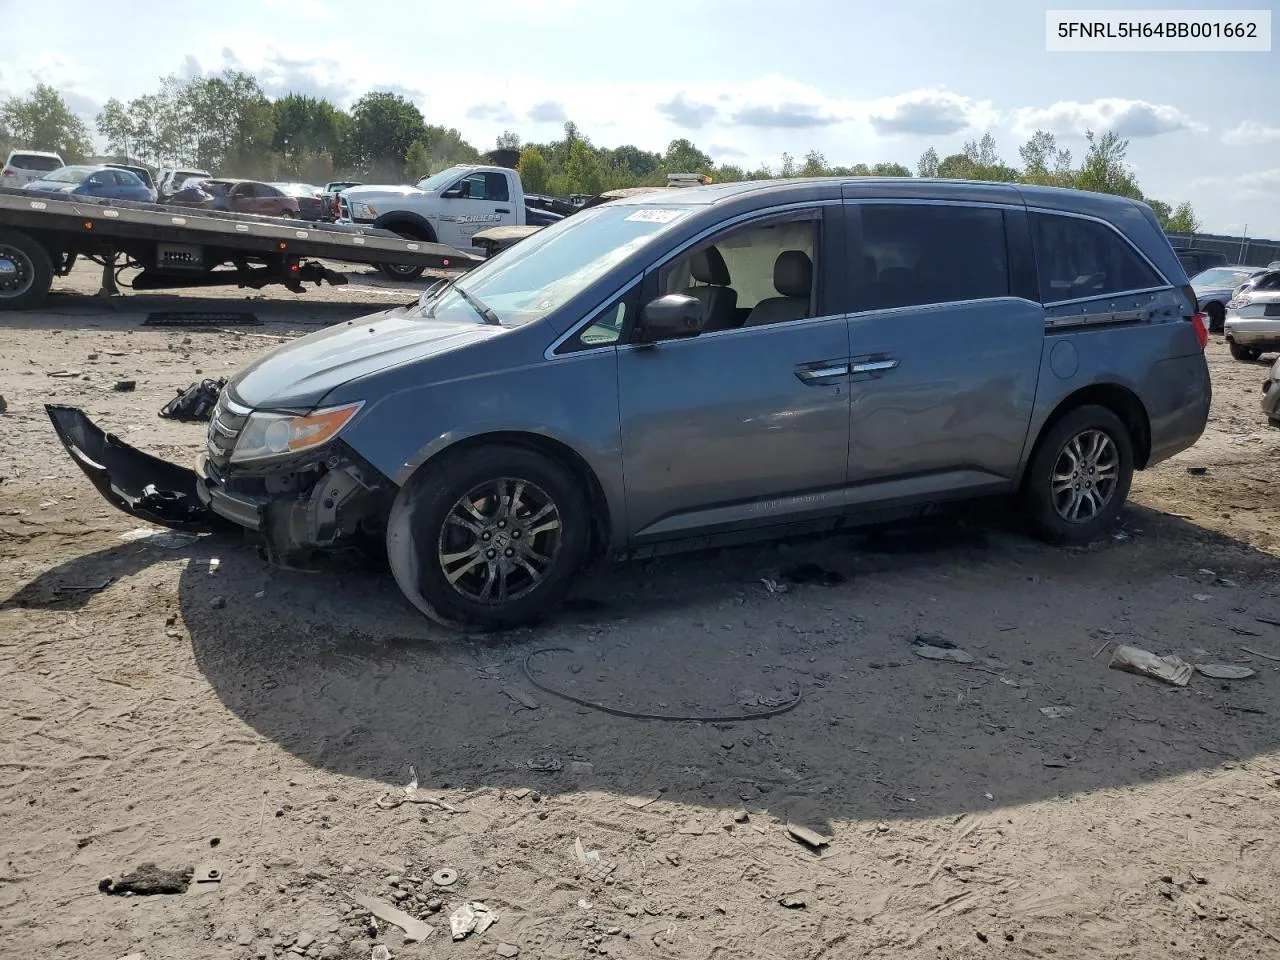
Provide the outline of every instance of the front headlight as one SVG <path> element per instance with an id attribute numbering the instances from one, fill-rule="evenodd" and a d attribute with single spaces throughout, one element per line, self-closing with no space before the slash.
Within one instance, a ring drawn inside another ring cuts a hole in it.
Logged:
<path id="1" fill-rule="evenodd" d="M 321 445 L 334 438 L 363 405 L 362 401 L 336 407 L 321 409 L 305 415 L 297 415 L 260 412 L 251 413 L 236 442 L 230 460 L 235 463 L 295 454 Z"/>
<path id="2" fill-rule="evenodd" d="M 359 202 L 353 202 L 351 206 L 352 215 L 354 219 L 358 219 L 373 220 L 377 218 L 377 212 L 375 207 L 370 204 Z"/>

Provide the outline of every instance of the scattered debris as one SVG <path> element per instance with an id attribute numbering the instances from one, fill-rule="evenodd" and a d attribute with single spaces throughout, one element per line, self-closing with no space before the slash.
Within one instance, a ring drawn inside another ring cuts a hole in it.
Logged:
<path id="1" fill-rule="evenodd" d="M 259 326 L 264 324 L 253 312 L 164 311 L 150 312 L 142 324 L 152 326 L 216 326 L 220 325 L 241 326 Z"/>
<path id="2" fill-rule="evenodd" d="M 1280 662 L 1280 657 L 1272 654 L 1266 653 L 1242 646 L 1240 649 L 1246 653 L 1266 659 L 1275 662 Z"/>
<path id="3" fill-rule="evenodd" d="M 447 888 L 454 886 L 458 879 L 458 875 L 457 871 L 451 868 L 442 868 L 432 875 L 432 882 L 436 887 Z"/>
<path id="4" fill-rule="evenodd" d="M 370 960 L 392 960 L 393 956 L 387 946 L 380 944 L 373 946 Z"/>
<path id="5" fill-rule="evenodd" d="M 434 931 L 431 926 L 379 899 L 357 894 L 349 894 L 349 898 L 372 914 L 376 918 L 401 928 L 407 942 L 418 942 L 427 939 Z"/>
<path id="6" fill-rule="evenodd" d="M 220 596 L 216 596 L 211 599 L 209 604 L 210 608 L 216 610 L 225 608 L 226 604 L 225 598 Z"/>
<path id="7" fill-rule="evenodd" d="M 523 692 L 515 688 L 504 686 L 500 690 L 511 699 L 529 710 L 535 710 L 539 709 L 539 703 L 531 697 Z"/>
<path id="8" fill-rule="evenodd" d="M 1112 539 L 1116 541 L 1124 541 L 1130 539 L 1130 534 L 1123 529 L 1112 534 Z"/>
<path id="9" fill-rule="evenodd" d="M 807 905 L 804 899 L 794 895 L 784 895 L 778 901 L 781 906 L 787 909 L 805 909 Z"/>
<path id="10" fill-rule="evenodd" d="M 67 378 L 65 379 L 77 378 L 83 375 L 83 371 L 73 370 L 58 370 L 58 371 L 47 372 L 47 376 L 53 378 Z"/>
<path id="11" fill-rule="evenodd" d="M 557 772 L 563 769 L 563 762 L 557 757 L 546 755 L 540 755 L 526 760 L 526 765 L 530 770 L 548 773 Z"/>
<path id="12" fill-rule="evenodd" d="M 418 789 L 419 783 L 416 774 L 416 770 L 411 764 L 408 769 L 410 777 L 409 783 L 405 786 L 404 791 L 406 794 L 410 794 L 414 792 Z"/>
<path id="13" fill-rule="evenodd" d="M 208 573 L 211 575 L 215 573 L 219 569 L 221 562 L 219 558 L 211 558 L 208 562 Z"/>
<path id="14" fill-rule="evenodd" d="M 829 845 L 830 839 L 806 827 L 797 824 L 787 823 L 786 830 L 792 838 L 815 850 L 820 850 Z"/>
<path id="15" fill-rule="evenodd" d="M 1070 706 L 1060 705 L 1052 705 L 1039 708 L 1039 711 L 1046 717 L 1053 720 L 1064 719 L 1070 717 L 1074 714 L 1074 708 Z"/>
<path id="16" fill-rule="evenodd" d="M 498 914 L 483 903 L 474 901 L 465 903 L 452 913 L 449 917 L 453 940 L 459 941 L 464 939 L 473 932 L 481 934 L 499 920 Z"/>
<path id="17" fill-rule="evenodd" d="M 750 821 L 748 810 L 740 808 L 734 812 L 732 816 L 735 823 L 746 823 Z"/>
<path id="18" fill-rule="evenodd" d="M 140 527 L 120 535 L 119 539 L 129 542 L 144 542 L 148 545 L 168 549 L 180 549 L 195 542 L 198 538 L 195 534 L 159 530 L 149 527 Z"/>
<path id="19" fill-rule="evenodd" d="M 838 571 L 824 567 L 816 563 L 806 562 L 788 568 L 781 571 L 780 575 L 786 582 L 797 585 L 811 583 L 829 587 L 845 583 L 846 577 Z"/>
<path id="20" fill-rule="evenodd" d="M 0 414 L 7 413 L 7 403 L 2 395 L 0 395 Z"/>
<path id="21" fill-rule="evenodd" d="M 624 799 L 624 803 L 635 809 L 643 809 L 660 799 L 659 794 L 651 797 L 629 797 Z"/>
<path id="22" fill-rule="evenodd" d="M 771 594 L 781 594 L 786 593 L 790 590 L 787 585 L 770 578 L 762 578 L 760 582 L 764 585 L 767 591 Z"/>
<path id="23" fill-rule="evenodd" d="M 1141 675 L 1150 676 L 1176 686 L 1187 686 L 1193 672 L 1192 665 L 1174 656 L 1159 657 L 1152 653 L 1132 646 L 1123 645 L 1115 649 L 1109 667 Z"/>
<path id="24" fill-rule="evenodd" d="M 499 943 L 496 947 L 496 952 L 499 957 L 510 959 L 518 956 L 520 952 L 520 948 L 516 945 L 503 942 L 505 943 Z"/>
<path id="25" fill-rule="evenodd" d="M 963 664 L 970 664 L 974 662 L 973 656 L 958 647 L 951 641 L 936 635 L 926 634 L 919 634 L 913 642 L 915 655 L 932 660 L 953 662 Z"/>
<path id="26" fill-rule="evenodd" d="M 157 416 L 182 422 L 200 422 L 210 420 L 220 394 L 227 381 L 222 379 L 206 379 L 193 383 L 185 389 L 178 389 L 175 397 L 167 402 Z"/>
<path id="27" fill-rule="evenodd" d="M 124 874 L 117 880 L 105 877 L 99 884 L 99 890 L 112 895 L 131 895 L 179 894 L 186 891 L 195 871 L 193 866 L 169 869 L 161 868 L 150 862 L 139 865 L 133 872 Z"/>
<path id="28" fill-rule="evenodd" d="M 1211 600 L 1212 596 L 1208 594 L 1197 593 L 1192 595 L 1194 599 L 1201 602 L 1205 602 Z"/>
<path id="29" fill-rule="evenodd" d="M 198 884 L 216 884 L 221 882 L 224 877 L 224 871 L 221 864 L 203 864 L 195 870 L 194 881 Z"/>
<path id="30" fill-rule="evenodd" d="M 136 388 L 137 384 L 135 380 L 119 380 L 114 385 L 113 390 L 116 392 L 133 392 Z"/>
<path id="31" fill-rule="evenodd" d="M 1186 471 L 1189 475 L 1196 476 L 1202 476 L 1208 473 L 1208 468 L 1204 466 L 1187 466 Z"/>
<path id="32" fill-rule="evenodd" d="M 1207 677 L 1224 680 L 1233 680 L 1246 679 L 1257 675 L 1254 670 L 1246 666 L 1231 664 L 1210 663 L 1202 664 L 1198 663 L 1194 665 L 1195 671 Z"/>
<path id="33" fill-rule="evenodd" d="M 114 577 L 109 577 L 100 582 L 96 583 L 78 585 L 70 584 L 61 584 L 54 587 L 53 594 L 74 593 L 94 593 L 102 591 L 114 581 Z"/>
<path id="34" fill-rule="evenodd" d="M 1255 617 L 1256 622 L 1262 623 L 1278 627 L 1280 627 L 1280 619 L 1276 619 L 1267 617 Z"/>

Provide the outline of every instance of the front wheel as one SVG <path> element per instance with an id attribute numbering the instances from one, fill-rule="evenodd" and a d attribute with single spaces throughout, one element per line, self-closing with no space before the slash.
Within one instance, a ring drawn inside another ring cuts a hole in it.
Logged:
<path id="1" fill-rule="evenodd" d="M 589 554 L 591 517 L 588 500 L 573 474 L 562 464 L 536 451 L 517 446 L 498 445 L 461 451 L 422 471 L 399 493 L 388 520 L 387 551 L 392 571 L 401 590 L 418 609 L 445 626 L 502 629 L 540 620 L 562 600 Z"/>
<path id="2" fill-rule="evenodd" d="M 38 305 L 48 293 L 52 284 L 53 270 L 52 260 L 45 247 L 32 238 L 19 231 L 0 230 L 0 310 L 14 310 L 29 309 Z"/>
<path id="3" fill-rule="evenodd" d="M 1133 473 L 1133 447 L 1128 429 L 1116 414 L 1104 407 L 1089 404 L 1070 411 L 1044 435 L 1029 466 L 1023 489 L 1023 500 L 1027 514 L 1037 533 L 1050 542 L 1069 544 L 1087 543 L 1115 522 L 1128 495 Z"/>
<path id="4" fill-rule="evenodd" d="M 1253 362 L 1259 359 L 1261 352 L 1258 348 L 1244 346 L 1234 342 L 1230 342 L 1229 347 L 1230 353 L 1235 360 L 1243 362 Z"/>
<path id="5" fill-rule="evenodd" d="M 425 270 L 425 266 L 414 266 L 398 264 L 385 264 L 378 264 L 378 269 L 389 279 L 401 281 L 410 281 L 418 279 Z"/>

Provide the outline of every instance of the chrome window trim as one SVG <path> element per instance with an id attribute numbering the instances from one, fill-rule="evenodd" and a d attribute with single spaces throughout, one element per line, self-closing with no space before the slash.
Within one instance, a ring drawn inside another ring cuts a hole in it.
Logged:
<path id="1" fill-rule="evenodd" d="M 1003 302 L 1012 302 L 1025 304 L 1043 310 L 1046 306 L 1026 298 L 1009 295 L 1005 296 L 934 302 L 890 307 L 875 308 L 851 312 L 846 315 L 851 321 L 856 320 L 869 316 L 923 309 L 946 308 Z"/>
<path id="2" fill-rule="evenodd" d="M 1041 214 L 1066 217 L 1094 222 L 1103 225 L 1114 233 L 1147 264 L 1155 275 L 1164 282 L 1164 286 L 1144 289 L 1160 289 L 1171 288 L 1176 286 L 1128 236 L 1111 222 L 1093 215 L 1027 205 L 1026 210 L 1028 214 Z M 1123 296 L 1130 291 L 1119 291 L 1099 296 Z M 1069 301 L 1055 301 L 1056 304 Z M 1098 299 L 1096 297 L 1082 299 Z M 1034 238 L 1032 244 L 1034 248 Z"/>
<path id="3" fill-rule="evenodd" d="M 1043 304 L 1046 311 L 1050 308 L 1110 299 L 1114 299 L 1168 291 L 1177 289 L 1171 283 L 1166 285 L 1122 291 L 1072 299 L 1047 302 Z"/>
<path id="4" fill-rule="evenodd" d="M 590 347 L 562 355 L 556 353 L 560 346 L 572 339 L 593 323 L 596 318 L 621 297 L 625 296 L 643 280 L 644 274 L 640 273 L 615 291 L 598 306 L 588 313 L 584 319 L 554 340 L 544 351 L 544 358 L 548 360 L 562 359 L 596 351 L 610 349 L 620 345 L 617 341 Z"/>

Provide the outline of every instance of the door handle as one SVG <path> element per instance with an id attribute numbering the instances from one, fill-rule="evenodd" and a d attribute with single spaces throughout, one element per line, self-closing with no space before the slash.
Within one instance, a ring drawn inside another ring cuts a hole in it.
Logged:
<path id="1" fill-rule="evenodd" d="M 804 367 L 796 369 L 796 376 L 803 382 L 807 384 L 816 384 L 822 381 L 833 377 L 844 376 L 849 373 L 849 364 L 830 364 L 825 366 L 815 367 Z"/>
<path id="2" fill-rule="evenodd" d="M 495 208 L 496 213 L 506 214 L 510 213 L 510 208 Z"/>
<path id="3" fill-rule="evenodd" d="M 865 361 L 852 364 L 849 369 L 851 373 L 866 373 L 887 371 L 896 368 L 899 364 L 899 359 L 883 359 L 885 360 Z"/>

